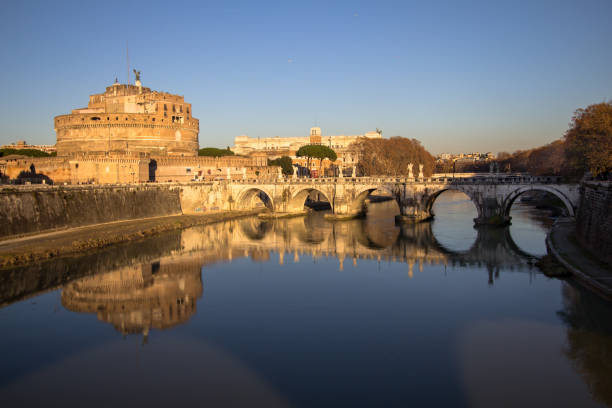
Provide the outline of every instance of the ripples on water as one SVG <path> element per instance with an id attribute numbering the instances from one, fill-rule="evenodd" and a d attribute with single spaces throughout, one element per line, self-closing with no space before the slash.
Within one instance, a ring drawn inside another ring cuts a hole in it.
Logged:
<path id="1" fill-rule="evenodd" d="M 3 406 L 165 406 L 181 404 L 219 406 L 560 406 L 583 407 L 612 405 L 611 311 L 609 305 L 571 283 L 546 278 L 533 265 L 533 257 L 545 254 L 544 238 L 551 221 L 545 214 L 515 203 L 511 228 L 473 229 L 474 207 L 463 195 L 448 192 L 441 195 L 434 206 L 435 221 L 399 228 L 392 221 L 398 206 L 392 201 L 370 205 L 368 219 L 329 224 L 320 214 L 270 223 L 251 218 L 174 232 L 151 240 L 118 246 L 89 255 L 0 273 L 0 396 Z"/>

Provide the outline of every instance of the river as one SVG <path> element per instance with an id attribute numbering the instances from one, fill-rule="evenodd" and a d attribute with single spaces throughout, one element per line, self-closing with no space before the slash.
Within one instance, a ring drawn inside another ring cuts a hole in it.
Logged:
<path id="1" fill-rule="evenodd" d="M 397 228 L 392 217 L 398 211 L 394 201 L 370 204 L 367 219 L 330 223 L 318 212 L 306 217 L 266 222 L 253 217 L 172 232 L 147 240 L 0 273 L 0 399 L 3 407 L 215 406 L 376 407 L 406 406 L 475 407 L 587 407 L 612 406 L 612 306 L 572 282 L 546 278 L 533 263 L 546 252 L 544 237 L 553 220 L 544 212 L 517 202 L 512 209 L 513 222 L 509 228 L 474 228 L 475 208 L 465 195 L 446 191 L 435 202 L 433 222 Z"/>

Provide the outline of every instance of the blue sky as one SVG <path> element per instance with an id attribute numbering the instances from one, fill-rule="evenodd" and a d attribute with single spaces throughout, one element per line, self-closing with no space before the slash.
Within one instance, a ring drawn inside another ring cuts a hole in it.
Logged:
<path id="1" fill-rule="evenodd" d="M 536 1 L 379 1 L 179 2 L 60 2 L 7 2 L 2 9 L 0 29 L 3 56 L 0 67 L 3 96 L 0 107 L 0 144 L 24 139 L 31 143 L 54 143 L 53 117 L 87 104 L 89 94 L 101 92 L 117 78 L 126 82 L 126 41 L 129 41 L 131 65 L 142 71 L 143 84 L 154 89 L 180 94 L 193 104 L 193 115 L 200 120 L 200 146 L 231 146 L 234 136 L 304 136 L 316 122 L 325 134 L 359 134 L 380 127 L 385 137 L 397 135 L 419 139 L 432 153 L 471 151 L 510 151 L 545 144 L 562 136 L 575 109 L 612 98 L 612 0 Z"/>

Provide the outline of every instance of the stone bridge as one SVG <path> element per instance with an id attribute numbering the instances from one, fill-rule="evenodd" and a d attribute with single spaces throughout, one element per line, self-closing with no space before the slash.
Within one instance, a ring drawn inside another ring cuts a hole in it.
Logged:
<path id="1" fill-rule="evenodd" d="M 332 214 L 327 214 L 330 219 L 348 219 L 363 215 L 366 211 L 366 198 L 375 191 L 385 192 L 395 198 L 402 214 L 397 217 L 398 221 L 412 223 L 428 219 L 433 216 L 432 207 L 437 197 L 446 190 L 456 190 L 465 193 L 473 202 L 479 215 L 474 221 L 478 224 L 507 224 L 510 220 L 510 208 L 518 196 L 527 191 L 536 190 L 551 193 L 562 201 L 570 217 L 575 215 L 579 201 L 579 185 L 565 183 L 561 177 L 541 177 L 507 174 L 487 174 L 489 175 L 460 178 L 444 177 L 418 178 L 397 177 L 313 178 L 280 177 L 272 181 L 256 180 L 252 179 L 234 180 L 227 183 L 227 200 L 232 209 L 253 209 L 263 201 L 273 214 L 279 217 L 303 212 L 306 199 L 313 193 L 317 193 L 331 204 Z"/>

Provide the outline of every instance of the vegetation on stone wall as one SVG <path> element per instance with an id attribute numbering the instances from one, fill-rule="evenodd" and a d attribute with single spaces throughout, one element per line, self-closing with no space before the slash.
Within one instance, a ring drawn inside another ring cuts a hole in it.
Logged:
<path id="1" fill-rule="evenodd" d="M 306 145 L 301 147 L 300 147 L 296 153 L 296 157 L 307 157 L 308 163 L 308 167 L 310 167 L 310 161 L 314 158 L 319 159 L 321 165 L 324 159 L 328 159 L 333 162 L 337 159 L 337 155 L 335 151 L 327 146 L 321 145 Z"/>
<path id="2" fill-rule="evenodd" d="M 221 149 L 212 147 L 205 147 L 207 148 L 202 148 L 198 150 L 198 156 L 215 157 L 231 156 L 235 153 L 229 149 L 229 146 L 225 149 Z"/>
<path id="3" fill-rule="evenodd" d="M 290 157 L 286 156 L 282 156 L 282 157 L 272 160 L 268 160 L 268 166 L 280 166 L 282 169 L 282 173 L 285 175 L 292 175 L 293 173 L 293 169 L 292 160 Z"/>
<path id="4" fill-rule="evenodd" d="M 355 151 L 360 157 L 358 164 L 359 173 L 367 176 L 376 175 L 382 175 L 403 176 L 408 174 L 408 167 L 409 163 L 413 163 L 413 176 L 418 176 L 419 168 L 419 164 L 423 164 L 424 168 L 424 175 L 429 176 L 433 173 L 434 167 L 434 158 L 421 144 L 418 140 L 396 136 L 388 139 L 373 139 L 363 138 L 351 145 L 351 149 Z"/>
<path id="5" fill-rule="evenodd" d="M 0 157 L 12 155 L 19 155 L 31 157 L 54 157 L 57 155 L 56 152 L 48 153 L 40 150 L 34 149 L 20 149 L 4 148 L 0 150 Z"/>

